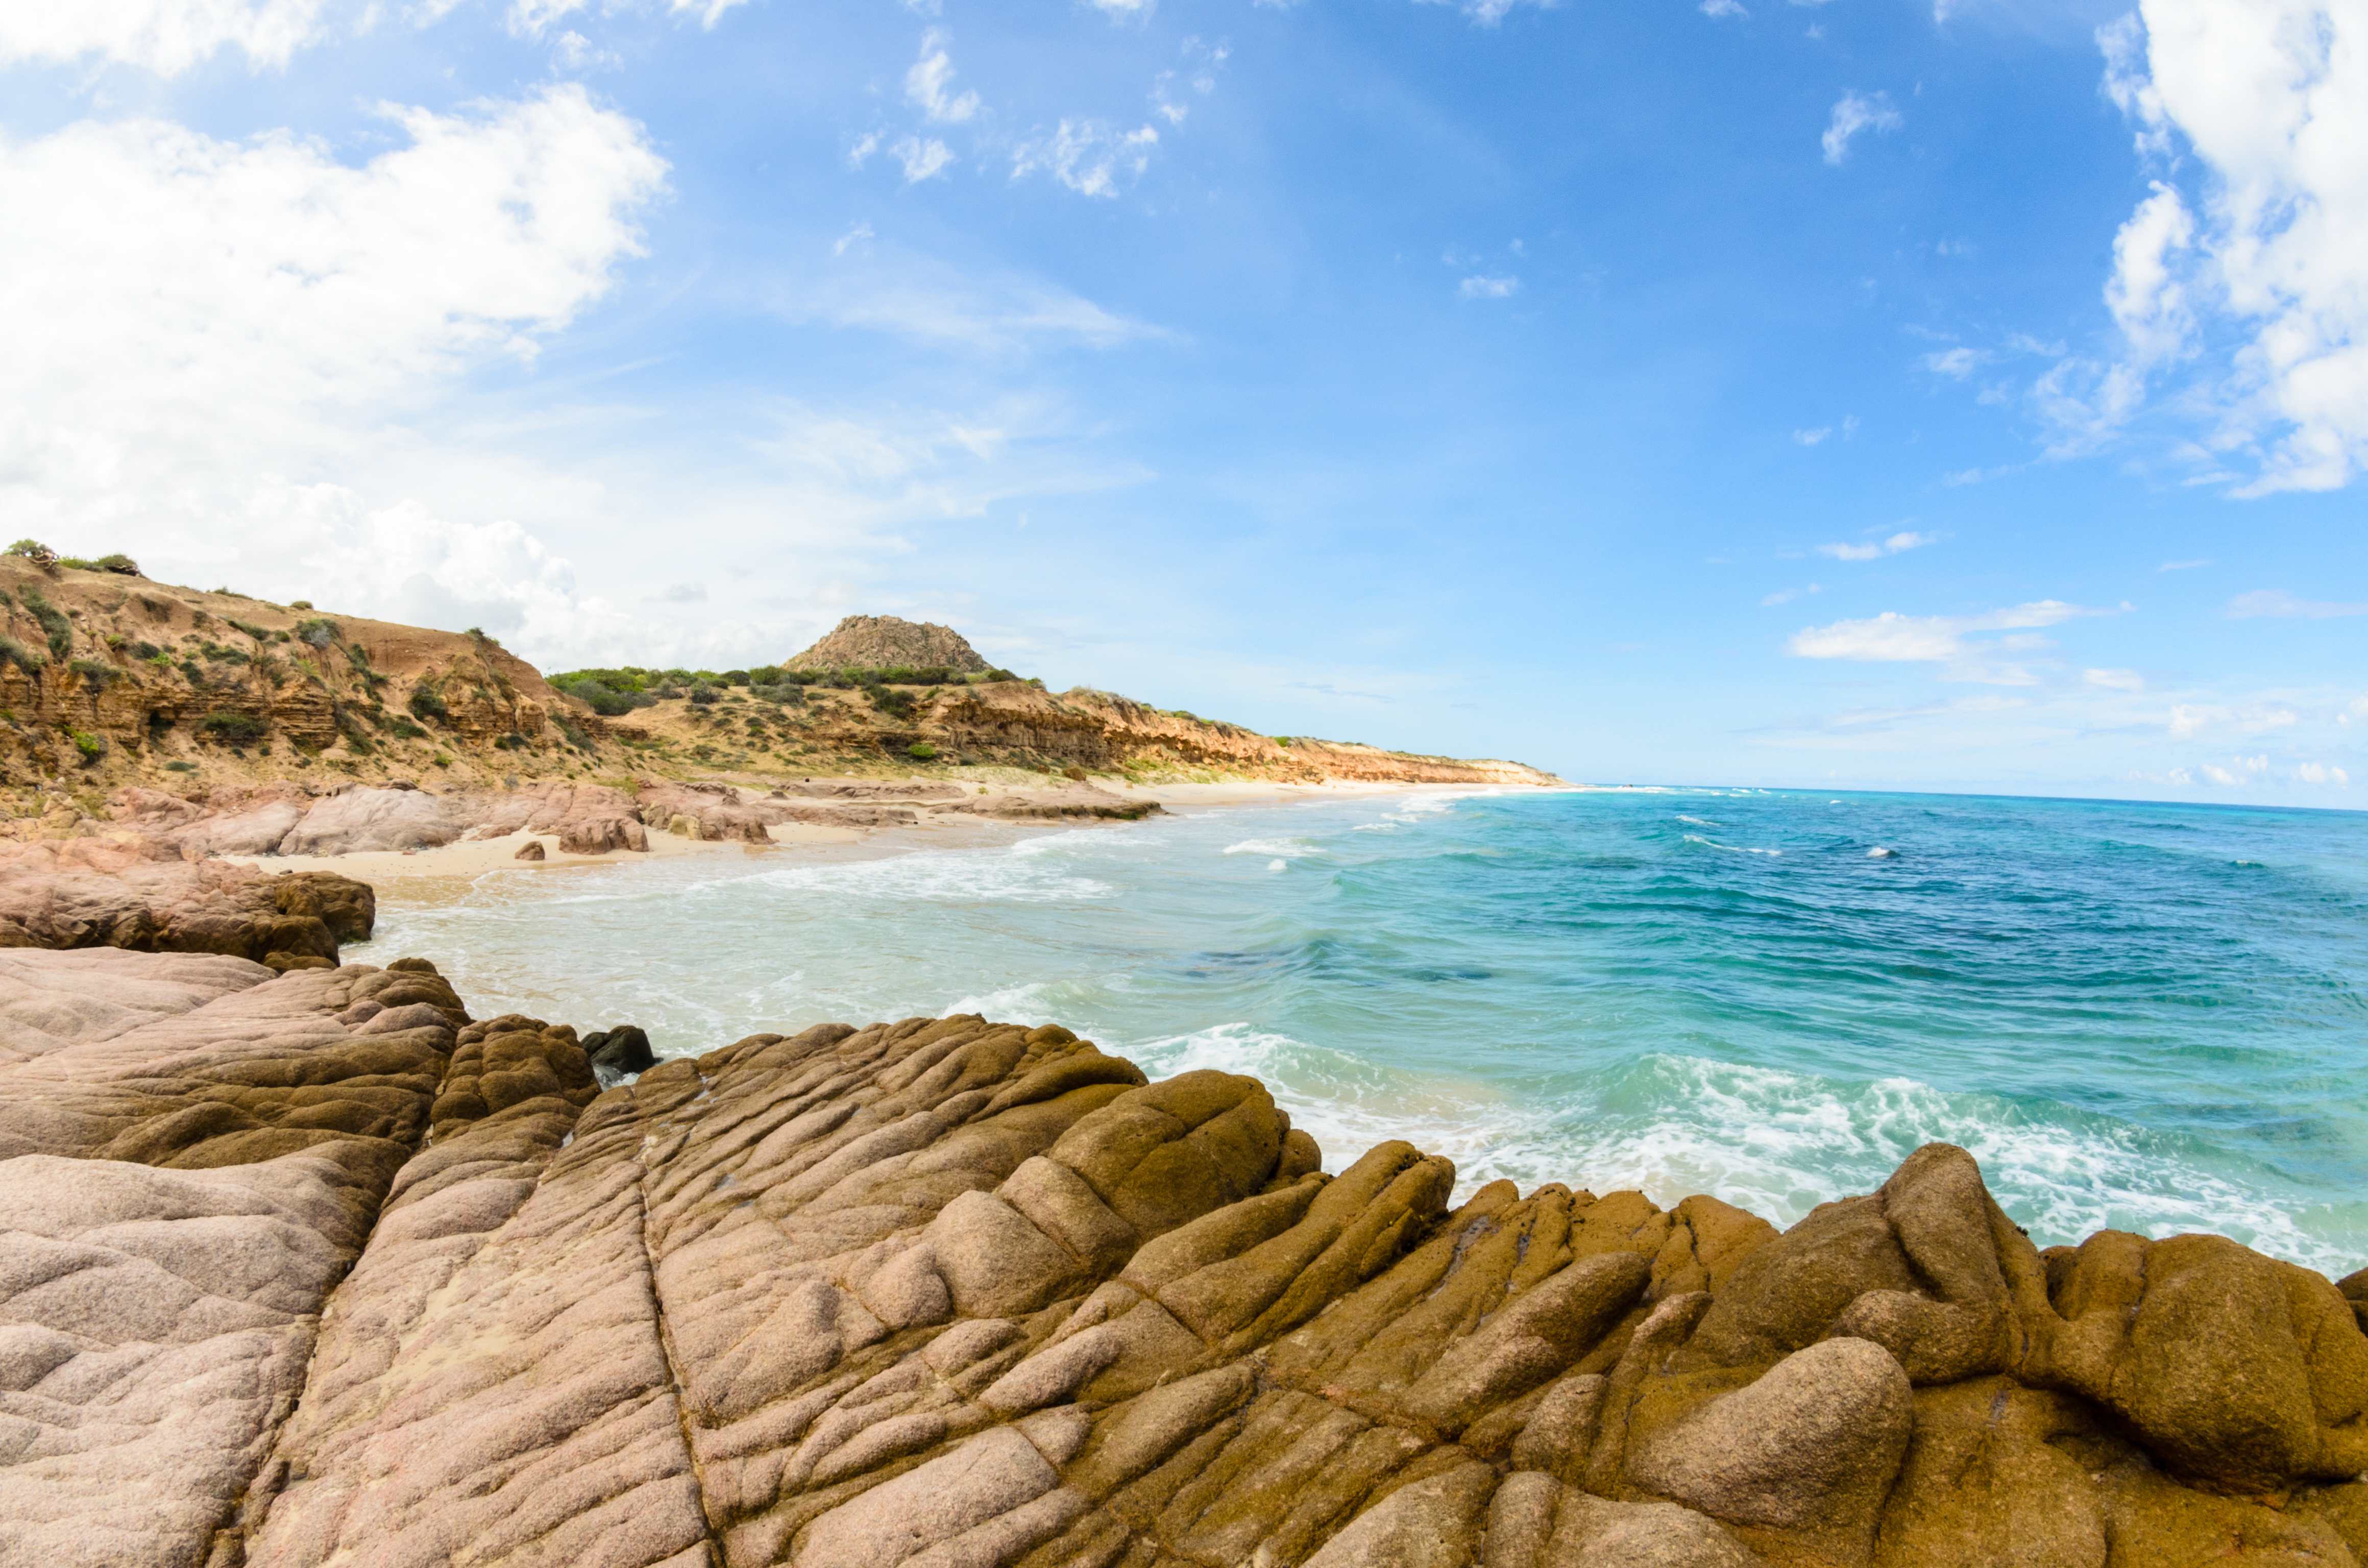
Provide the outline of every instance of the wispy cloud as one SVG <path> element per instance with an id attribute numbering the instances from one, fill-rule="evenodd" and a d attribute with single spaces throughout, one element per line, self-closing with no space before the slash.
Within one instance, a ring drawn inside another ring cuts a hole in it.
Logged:
<path id="1" fill-rule="evenodd" d="M 1889 610 L 1872 618 L 1847 619 L 1798 631 L 1787 642 L 1787 653 L 1801 658 L 1880 663 L 1927 663 L 1946 665 L 1949 678 L 2013 686 L 2036 685 L 2036 677 L 2020 663 L 1985 663 L 1998 653 L 2022 654 L 2046 645 L 2044 639 L 1998 633 L 2026 633 L 2081 617 L 2110 613 L 2055 600 L 2045 600 L 1966 616 L 1910 616 Z"/>
<path id="2" fill-rule="evenodd" d="M 1817 553 L 1843 562 L 1864 562 L 1901 553 L 1940 542 L 1941 535 L 1902 530 L 1881 540 L 1859 543 L 1828 543 L 1816 546 Z"/>
<path id="3" fill-rule="evenodd" d="M 921 111 L 928 120 L 938 123 L 961 123 L 973 119 L 980 108 L 980 100 L 975 91 L 952 92 L 951 84 L 956 74 L 950 56 L 950 36 L 944 28 L 931 28 L 924 33 L 918 56 L 906 74 L 905 87 L 906 99 Z"/>
<path id="4" fill-rule="evenodd" d="M 2144 691 L 2146 682 L 2137 671 L 2117 668 L 2089 668 L 2083 671 L 2083 682 L 2089 687 L 2114 691 L 2134 692 Z"/>
<path id="5" fill-rule="evenodd" d="M 1160 142 L 1157 130 L 1147 124 L 1132 131 L 1118 131 L 1099 120 L 1063 119 L 1054 130 L 1022 142 L 1013 153 L 1011 176 L 1016 180 L 1042 171 L 1070 190 L 1091 198 L 1115 198 L 1121 181 L 1139 178 L 1147 168 L 1151 153 Z"/>
<path id="6" fill-rule="evenodd" d="M 1459 297 L 1468 300 L 1501 300 L 1510 297 L 1520 290 L 1520 278 L 1509 275 L 1472 275 L 1462 279 L 1457 290 Z"/>
<path id="7" fill-rule="evenodd" d="M 1959 380 L 1966 379 L 1981 365 L 1987 357 L 1980 352 L 1968 347 L 1960 346 L 1924 354 L 1920 358 L 1921 367 L 1931 373 Z"/>
<path id="8" fill-rule="evenodd" d="M 2229 601 L 2226 612 L 2232 619 L 2276 618 L 2322 619 L 2368 615 L 2368 602 L 2343 603 L 2304 599 L 2283 590 L 2256 590 L 2237 596 Z"/>
<path id="9" fill-rule="evenodd" d="M 1702 0 L 1698 9 L 1707 17 L 1722 19 L 1748 17 L 1749 14 L 1747 8 L 1736 0 Z"/>
<path id="10" fill-rule="evenodd" d="M 934 137 L 905 136 L 888 149 L 902 166 L 905 184 L 916 184 L 941 175 L 957 159 L 945 142 Z"/>
<path id="11" fill-rule="evenodd" d="M 2214 563 L 2213 560 L 2206 558 L 2165 561 L 2156 569 L 2159 573 L 2174 573 L 2209 567 Z"/>
<path id="12" fill-rule="evenodd" d="M 1801 597 L 1818 594 L 1823 591 L 1820 584 L 1811 583 L 1804 586 L 1777 590 L 1763 597 L 1759 603 L 1764 607 L 1779 606 Z"/>
<path id="13" fill-rule="evenodd" d="M 1833 107 L 1827 127 L 1820 140 L 1825 163 L 1837 167 L 1847 161 L 1853 141 L 1867 133 L 1886 134 L 1901 130 L 1906 122 L 1884 92 L 1867 94 L 1848 89 Z"/>

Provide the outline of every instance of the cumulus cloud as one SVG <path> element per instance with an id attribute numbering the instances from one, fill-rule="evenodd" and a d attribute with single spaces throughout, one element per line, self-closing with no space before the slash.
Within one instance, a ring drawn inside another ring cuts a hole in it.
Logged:
<path id="1" fill-rule="evenodd" d="M 1904 119 L 1892 104 L 1886 92 L 1865 94 L 1853 89 L 1846 91 L 1832 108 L 1828 126 L 1820 139 L 1824 161 L 1829 165 L 1839 166 L 1848 159 L 1852 142 L 1867 133 L 1887 134 L 1904 128 Z"/>
<path id="2" fill-rule="evenodd" d="M 1160 138 L 1156 129 L 1147 124 L 1132 131 L 1119 131 L 1099 120 L 1061 119 L 1054 131 L 1025 141 L 1014 151 L 1011 176 L 1016 180 L 1035 173 L 1046 173 L 1066 188 L 1087 197 L 1114 198 L 1121 182 L 1141 177 Z"/>
<path id="3" fill-rule="evenodd" d="M 438 519 L 406 497 L 345 488 L 347 476 L 475 366 L 523 359 L 609 290 L 620 264 L 639 253 L 638 212 L 663 187 L 666 167 L 637 124 L 570 85 L 457 115 L 389 109 L 398 145 L 357 167 L 320 144 L 281 133 L 226 142 L 153 119 L 77 122 L 42 137 L 0 142 L 0 307 L 12 325 L 0 363 L 0 506 L 27 534 L 131 551 L 152 568 L 303 591 L 312 573 L 353 610 L 404 611 L 427 594 L 512 596 L 519 618 L 572 592 L 565 567 L 507 523 Z M 472 615 L 488 628 L 522 623 L 495 604 Z"/>
<path id="4" fill-rule="evenodd" d="M 2349 780 L 2348 771 L 2339 766 L 2323 764 L 2314 761 L 2306 761 L 2298 765 L 2294 770 L 2296 777 L 2301 782 L 2314 786 L 2348 788 Z"/>
<path id="5" fill-rule="evenodd" d="M 2343 603 L 2305 599 L 2281 590 L 2256 590 L 2237 596 L 2227 604 L 2226 614 L 2234 619 L 2279 618 L 2283 619 L 2332 619 L 2368 615 L 2368 603 Z"/>
<path id="6" fill-rule="evenodd" d="M 2100 30 L 2106 91 L 2133 123 L 2138 151 L 2162 172 L 2120 231 L 2105 299 L 2123 338 L 2117 405 L 2090 397 L 2109 424 L 2125 420 L 2140 401 L 2130 385 L 2190 359 L 2197 363 L 2196 403 L 2207 409 L 2210 461 L 2237 471 L 2239 494 L 2340 487 L 2368 463 L 2368 11 L 2349 0 L 2143 0 L 2136 14 Z"/>
<path id="7" fill-rule="evenodd" d="M 1941 536 L 1904 529 L 1881 540 L 1859 543 L 1828 543 L 1816 546 L 1819 554 L 1844 562 L 1865 562 L 1900 553 L 1938 542 Z"/>
<path id="8" fill-rule="evenodd" d="M 133 65 L 166 76 L 179 74 L 222 49 L 237 49 L 254 67 L 285 67 L 295 51 L 316 37 L 324 0 L 32 0 L 0 7 L 0 62 L 65 63 L 94 60 Z"/>
<path id="9" fill-rule="evenodd" d="M 1500 300 L 1508 298 L 1518 292 L 1520 286 L 1519 278 L 1511 275 L 1473 275 L 1463 278 L 1459 283 L 1457 291 L 1460 298 L 1470 300 Z"/>

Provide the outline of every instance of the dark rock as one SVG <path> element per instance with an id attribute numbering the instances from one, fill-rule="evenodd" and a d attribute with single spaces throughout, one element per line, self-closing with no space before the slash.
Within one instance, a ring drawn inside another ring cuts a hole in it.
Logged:
<path id="1" fill-rule="evenodd" d="M 609 1082 L 640 1074 L 655 1065 L 656 1060 L 645 1031 L 630 1024 L 586 1035 L 581 1043 L 593 1067 Z"/>

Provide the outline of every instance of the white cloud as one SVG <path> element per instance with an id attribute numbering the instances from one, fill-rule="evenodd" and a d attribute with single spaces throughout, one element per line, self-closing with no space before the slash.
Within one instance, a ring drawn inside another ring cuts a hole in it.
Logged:
<path id="1" fill-rule="evenodd" d="M 2143 676 L 2134 670 L 2112 668 L 2089 668 L 2083 671 L 2084 681 L 2089 686 L 2103 689 L 2131 692 L 2143 692 L 2146 684 Z"/>
<path id="2" fill-rule="evenodd" d="M 850 146 L 847 156 L 850 168 L 860 170 L 871 156 L 880 150 L 883 141 L 882 133 L 875 130 L 865 133 Z"/>
<path id="3" fill-rule="evenodd" d="M 507 19 L 511 31 L 521 36 L 540 37 L 554 25 L 575 12 L 588 8 L 594 0 L 514 0 Z M 612 12 L 633 8 L 649 9 L 661 8 L 677 18 L 695 18 L 703 28 L 712 29 L 725 14 L 746 0 L 642 0 L 638 7 L 632 0 L 604 0 L 603 9 Z M 434 4 L 449 10 L 458 0 L 433 0 Z"/>
<path id="4" fill-rule="evenodd" d="M 1817 546 L 1817 553 L 1838 560 L 1849 562 L 1862 562 L 1896 554 L 1939 542 L 1941 536 L 1903 529 L 1879 540 L 1858 543 L 1829 543 Z"/>
<path id="5" fill-rule="evenodd" d="M 1823 591 L 1820 584 L 1811 583 L 1801 588 L 1789 588 L 1771 592 L 1761 598 L 1760 603 L 1764 608 L 1781 605 L 1800 597 L 1816 595 Z"/>
<path id="6" fill-rule="evenodd" d="M 1835 432 L 1831 426 L 1794 430 L 1792 437 L 1794 442 L 1805 447 L 1815 447 L 1828 439 Z"/>
<path id="7" fill-rule="evenodd" d="M 1702 15 L 1715 18 L 1736 18 L 1748 17 L 1749 14 L 1747 8 L 1736 0 L 1701 0 L 1699 9 Z"/>
<path id="8" fill-rule="evenodd" d="M 178 74 L 226 47 L 242 51 L 251 66 L 279 68 L 315 36 L 324 0 L 18 0 L 0 7 L 0 62 L 70 63 L 93 58 L 137 66 L 166 76 Z"/>
<path id="9" fill-rule="evenodd" d="M 2140 379 L 2184 358 L 2199 359 L 2201 381 L 2189 402 L 2205 410 L 2215 473 L 2226 464 L 2245 471 L 2237 494 L 2339 488 L 2368 463 L 2368 10 L 2353 0 L 2142 0 L 2137 17 L 2101 29 L 2106 91 L 2135 124 L 2139 150 L 2164 172 L 2122 229 L 2105 296 L 2126 344 L 2120 369 Z"/>
<path id="10" fill-rule="evenodd" d="M 905 183 L 911 185 L 939 176 L 955 161 L 955 156 L 946 143 L 935 137 L 926 138 L 908 135 L 892 145 L 889 150 L 902 166 Z"/>
<path id="11" fill-rule="evenodd" d="M 2283 590 L 2256 590 L 2237 596 L 2229 602 L 2226 612 L 2230 618 L 2333 619 L 2368 615 L 2368 603 L 2341 603 L 2302 599 Z"/>
<path id="12" fill-rule="evenodd" d="M 1479 26 L 1496 27 L 1514 9 L 1525 4 L 1543 9 L 1555 8 L 1560 0 L 1419 0 L 1422 4 L 1453 5 L 1468 18 Z M 1259 0 L 1263 4 L 1283 5 L 1295 4 L 1297 0 Z"/>
<path id="13" fill-rule="evenodd" d="M 842 257 L 851 249 L 862 252 L 877 236 L 869 222 L 859 222 L 834 242 L 831 250 L 834 257 Z"/>
<path id="14" fill-rule="evenodd" d="M 159 120 L 81 121 L 40 138 L 0 143 L 0 309 L 12 324 L 0 378 L 0 506 L 23 531 L 74 549 L 126 548 L 152 568 L 260 585 L 317 572 L 350 608 L 395 613 L 421 578 L 449 594 L 565 596 L 562 564 L 536 556 L 515 525 L 438 520 L 406 497 L 341 487 L 472 368 L 503 358 L 518 362 L 610 290 L 618 265 L 640 251 L 636 213 L 662 187 L 666 169 L 638 125 L 569 84 L 458 116 L 390 108 L 402 144 L 358 166 L 285 132 L 223 142 Z M 488 628 L 509 623 L 497 605 L 472 617 Z"/>
<path id="15" fill-rule="evenodd" d="M 949 50 L 949 36 L 943 28 L 931 28 L 924 33 L 918 56 L 906 74 L 905 87 L 906 99 L 921 110 L 928 120 L 937 123 L 959 123 L 970 120 L 977 114 L 981 102 L 973 90 L 954 94 L 950 86 L 955 74 Z"/>
<path id="16" fill-rule="evenodd" d="M 1786 643 L 1792 657 L 1884 663 L 1930 663 L 1948 665 L 1950 678 L 2003 685 L 2032 685 L 2037 677 L 2016 663 L 1992 665 L 1982 662 L 1998 652 L 2022 653 L 2039 644 L 2038 639 L 2010 636 L 1979 643 L 1970 640 L 1983 634 L 2025 632 L 2101 612 L 2055 600 L 2045 600 L 1969 616 L 1908 616 L 1888 610 L 1872 618 L 1847 619 L 1798 631 Z"/>
<path id="17" fill-rule="evenodd" d="M 1838 166 L 1847 159 L 1853 140 L 1865 133 L 1889 133 L 1900 130 L 1906 123 L 1884 92 L 1864 94 L 1853 89 L 1846 91 L 1833 107 L 1827 128 L 1820 140 L 1825 163 Z"/>
<path id="18" fill-rule="evenodd" d="M 1087 0 L 1092 6 L 1116 21 L 1147 21 L 1156 7 L 1156 0 Z"/>
<path id="19" fill-rule="evenodd" d="M 2294 770 L 2296 778 L 2302 782 L 2309 785 L 2348 788 L 2349 778 L 2347 771 L 2340 766 L 2325 765 L 2313 761 L 2307 761 L 2298 765 Z"/>
<path id="20" fill-rule="evenodd" d="M 1972 348 L 1960 346 L 1942 350 L 1928 353 L 1921 357 L 1920 362 L 1924 369 L 1932 373 L 1960 380 L 1966 378 L 1982 363 L 1986 356 Z"/>
<path id="21" fill-rule="evenodd" d="M 1116 314 L 1094 301 L 1032 278 L 974 267 L 964 268 L 878 240 L 860 224 L 843 256 L 834 247 L 834 257 L 845 264 L 796 278 L 768 303 L 784 318 L 860 330 L 884 332 L 914 341 L 992 354 L 1013 354 L 1042 344 L 1079 344 L 1104 348 L 1170 336 L 1158 327 Z"/>
<path id="22" fill-rule="evenodd" d="M 1088 197 L 1115 198 L 1121 181 L 1138 178 L 1146 171 L 1151 153 L 1160 142 L 1157 130 L 1147 124 L 1131 131 L 1119 131 L 1097 120 L 1063 119 L 1054 131 L 1023 142 L 1013 153 L 1012 176 L 1015 180 L 1037 172 L 1046 172 L 1068 189 Z"/>
<path id="23" fill-rule="evenodd" d="M 1518 277 L 1508 275 L 1474 275 L 1463 278 L 1458 285 L 1458 297 L 1468 300 L 1501 300 L 1510 297 L 1519 291 L 1520 285 Z"/>

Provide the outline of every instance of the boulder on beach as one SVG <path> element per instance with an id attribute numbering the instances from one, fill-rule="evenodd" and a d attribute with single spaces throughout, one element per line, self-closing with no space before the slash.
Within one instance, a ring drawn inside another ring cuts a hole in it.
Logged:
<path id="1" fill-rule="evenodd" d="M 428 965 L 271 971 L 233 957 L 94 951 L 0 953 L 0 1016 L 28 1045 L 0 1061 L 0 1256 L 23 1261 L 0 1272 L 0 1512 L 10 1550 L 44 1564 L 560 1562 L 1046 1568 L 1250 1563 L 1289 1568 L 1941 1568 L 2361 1563 L 2368 1542 L 2368 1345 L 2343 1289 L 2218 1238 L 2100 1235 L 2044 1254 L 2004 1217 L 1964 1150 L 1919 1149 L 1878 1192 L 1827 1204 L 1784 1233 L 1721 1202 L 1492 1182 L 1457 1201 L 1448 1162 L 1387 1142 L 1326 1174 L 1319 1151 L 1256 1079 L 1202 1070 L 1158 1082 L 1066 1031 L 963 1017 L 756 1035 L 698 1058 L 655 1062 L 631 1025 L 587 1034 L 516 1015 L 474 1022 Z"/>

